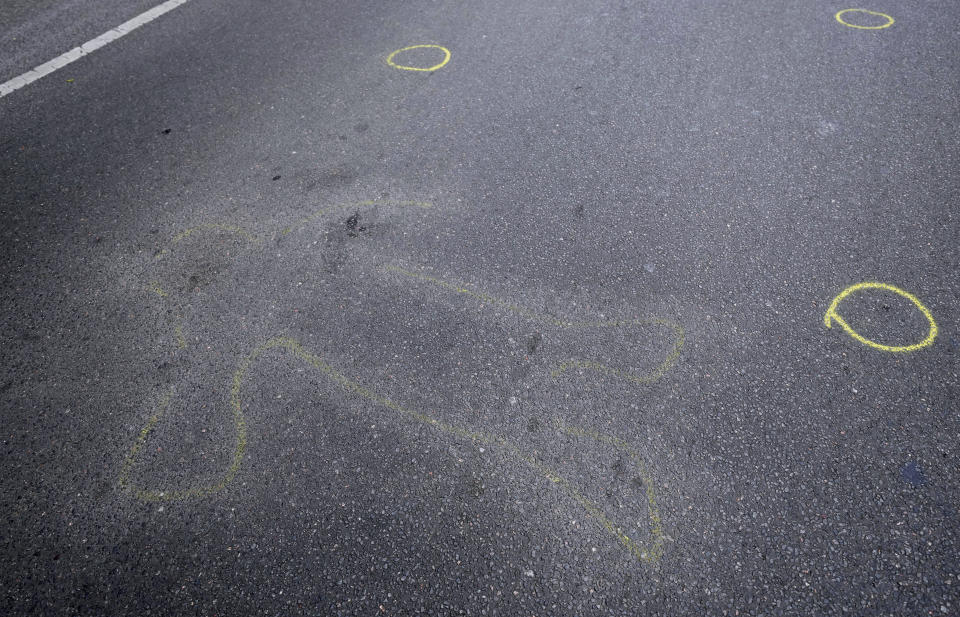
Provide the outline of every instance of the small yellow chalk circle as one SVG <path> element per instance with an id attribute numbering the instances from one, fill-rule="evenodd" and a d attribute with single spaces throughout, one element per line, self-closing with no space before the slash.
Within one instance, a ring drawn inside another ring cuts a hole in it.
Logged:
<path id="1" fill-rule="evenodd" d="M 887 28 L 894 24 L 894 19 L 890 16 L 881 12 L 877 12 L 865 9 L 852 8 L 842 10 L 836 13 L 835 17 L 838 22 L 848 27 L 867 30 L 877 30 Z M 887 23 L 877 26 L 866 26 L 849 23 L 843 19 L 843 15 L 850 12 L 866 14 L 881 17 L 886 19 Z"/>
<path id="2" fill-rule="evenodd" d="M 844 331 L 860 343 L 879 350 L 898 353 L 914 351 L 931 345 L 938 334 L 938 328 L 931 312 L 916 296 L 892 285 L 876 282 L 864 282 L 849 286 L 834 298 L 824 317 L 824 323 L 827 328 L 831 328 L 834 321 L 842 327 Z M 916 344 L 901 346 L 894 346 L 884 345 L 868 339 L 856 332 L 837 312 L 837 307 L 842 300 L 854 292 L 865 289 L 880 289 L 895 293 L 909 300 L 923 313 L 930 325 L 927 337 L 922 341 Z"/>
<path id="3" fill-rule="evenodd" d="M 385 60 L 388 65 L 400 70 L 428 72 L 436 71 L 446 65 L 449 61 L 451 57 L 451 52 L 446 48 L 442 46 L 434 44 L 418 44 L 396 50 L 390 54 Z M 435 48 L 443 51 L 445 55 L 444 59 L 440 63 L 428 68 L 414 67 L 395 63 L 393 60 L 396 55 L 406 51 L 421 48 Z"/>

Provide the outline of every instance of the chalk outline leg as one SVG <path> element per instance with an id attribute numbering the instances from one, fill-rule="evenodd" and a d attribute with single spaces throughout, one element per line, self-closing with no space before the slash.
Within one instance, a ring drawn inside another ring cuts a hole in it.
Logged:
<path id="1" fill-rule="evenodd" d="M 424 413 L 406 408 L 343 375 L 320 357 L 305 350 L 299 342 L 291 338 L 277 336 L 258 346 L 242 360 L 234 374 L 230 396 L 230 405 L 235 426 L 236 444 L 230 465 L 219 482 L 183 490 L 144 489 L 135 485 L 130 479 L 132 469 L 151 432 L 156 428 L 172 397 L 172 390 L 161 399 L 158 411 L 151 415 L 123 462 L 118 481 L 119 488 L 132 490 L 138 499 L 145 501 L 176 501 L 209 496 L 226 488 L 235 478 L 241 466 L 247 445 L 247 422 L 242 410 L 240 395 L 243 383 L 253 364 L 264 352 L 273 349 L 283 349 L 316 368 L 344 390 L 381 405 L 423 425 L 431 426 L 442 433 L 468 439 L 482 444 L 502 447 L 527 463 L 560 488 L 575 501 L 610 534 L 641 562 L 652 564 L 659 560 L 663 552 L 663 533 L 653 491 L 652 480 L 642 460 L 623 440 L 580 429 L 565 427 L 561 429 L 571 434 L 590 437 L 613 445 L 628 452 L 637 464 L 646 486 L 653 541 L 650 547 L 645 547 L 627 535 L 607 517 L 597 505 L 584 496 L 567 480 L 533 456 L 503 438 L 444 422 Z"/>

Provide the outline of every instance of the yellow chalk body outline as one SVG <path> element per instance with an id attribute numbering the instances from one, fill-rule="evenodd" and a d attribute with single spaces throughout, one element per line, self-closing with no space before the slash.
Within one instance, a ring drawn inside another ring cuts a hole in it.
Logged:
<path id="1" fill-rule="evenodd" d="M 565 320 L 539 313 L 479 291 L 475 291 L 458 284 L 420 273 L 405 270 L 393 265 L 387 265 L 384 270 L 429 283 L 448 290 L 475 298 L 484 304 L 495 305 L 530 319 L 565 329 L 658 326 L 672 330 L 674 334 L 674 343 L 664 360 L 657 368 L 645 375 L 637 375 L 595 362 L 574 359 L 563 363 L 550 372 L 552 377 L 557 378 L 565 371 L 572 369 L 588 369 L 640 385 L 654 383 L 676 364 L 685 341 L 685 331 L 679 324 L 666 319 L 653 317 L 641 319 L 592 322 L 580 322 Z"/>
<path id="2" fill-rule="evenodd" d="M 165 298 L 169 296 L 168 292 L 165 291 L 160 284 L 156 281 L 152 281 L 149 286 L 148 290 L 154 293 L 161 298 Z"/>
<path id="3" fill-rule="evenodd" d="M 156 259 L 160 260 L 171 253 L 175 245 L 190 237 L 202 232 L 214 232 L 235 234 L 248 243 L 259 245 L 262 241 L 254 234 L 238 226 L 224 223 L 204 223 L 181 231 L 171 239 L 168 246 L 164 248 L 156 255 Z M 177 322 L 174 328 L 174 335 L 178 349 L 186 349 L 187 343 L 183 327 L 183 317 L 178 310 L 176 317 Z M 158 282 L 154 281 L 149 289 L 164 300 L 170 298 L 170 293 L 163 289 Z"/>
<path id="4" fill-rule="evenodd" d="M 848 9 L 844 9 L 836 13 L 835 17 L 838 22 L 848 27 L 867 30 L 877 30 L 887 28 L 894 24 L 894 19 L 890 16 L 884 13 L 865 9 L 852 8 Z M 853 24 L 845 21 L 842 17 L 842 15 L 849 12 L 865 13 L 867 14 L 886 18 L 889 22 L 880 26 L 865 26 Z"/>
<path id="5" fill-rule="evenodd" d="M 834 320 L 844 329 L 844 331 L 860 343 L 879 350 L 898 353 L 914 351 L 931 345 L 938 334 L 938 328 L 931 312 L 916 296 L 892 285 L 876 282 L 865 282 L 852 285 L 843 290 L 832 302 L 824 316 L 824 323 L 827 328 L 831 328 Z M 927 336 L 922 342 L 911 345 L 901 346 L 892 346 L 880 344 L 870 340 L 857 333 L 837 312 L 837 308 L 840 302 L 852 293 L 864 289 L 880 289 L 893 292 L 911 301 L 923 314 L 929 322 L 930 328 Z"/>
<path id="6" fill-rule="evenodd" d="M 431 72 L 440 69 L 448 63 L 451 57 L 451 52 L 446 48 L 440 45 L 432 44 L 418 44 L 396 50 L 388 55 L 385 61 L 388 65 L 400 70 Z M 419 48 L 435 48 L 443 51 L 445 55 L 445 59 L 438 64 L 428 68 L 414 67 L 397 64 L 392 60 L 396 55 L 402 52 Z"/>
<path id="7" fill-rule="evenodd" d="M 621 439 L 582 429 L 558 425 L 558 429 L 570 435 L 588 437 L 613 446 L 627 453 L 634 462 L 645 485 L 652 543 L 644 545 L 631 538 L 610 520 L 597 505 L 584 496 L 567 480 L 533 456 L 501 437 L 446 423 L 424 413 L 408 409 L 347 378 L 317 356 L 309 353 L 295 340 L 281 337 L 272 339 L 257 347 L 241 361 L 233 376 L 229 399 L 235 430 L 235 445 L 229 466 L 220 479 L 214 483 L 183 489 L 151 489 L 137 486 L 130 477 L 137 460 L 149 437 L 169 407 L 173 389 L 163 396 L 122 462 L 118 483 L 121 489 L 132 491 L 138 499 L 146 501 L 173 501 L 208 497 L 226 488 L 235 478 L 243 461 L 248 441 L 247 427 L 240 396 L 244 381 L 256 359 L 269 349 L 280 348 L 290 352 L 323 372 L 342 388 L 446 434 L 469 439 L 479 443 L 502 447 L 525 462 L 557 486 L 579 505 L 640 562 L 652 564 L 662 557 L 665 538 L 655 497 L 654 482 L 642 458 Z M 551 373 L 554 378 L 567 370 L 577 368 L 593 370 L 639 384 L 650 383 L 660 378 L 676 361 L 684 343 L 684 330 L 678 324 L 658 318 L 650 319 L 595 322 L 575 322 L 537 313 L 486 294 L 428 276 L 388 266 L 387 270 L 432 283 L 446 289 L 469 295 L 486 304 L 496 305 L 533 320 L 564 328 L 617 327 L 644 325 L 659 325 L 672 329 L 676 336 L 674 344 L 663 363 L 649 374 L 639 376 L 594 362 L 574 360 L 561 365 Z M 233 232 L 251 244 L 261 244 L 262 239 L 234 224 L 206 223 L 181 231 L 158 256 L 169 254 L 174 245 L 199 232 Z M 434 206 L 426 201 L 361 201 L 339 207 L 348 208 L 381 205 L 412 206 L 428 209 Z M 281 236 L 331 211 L 326 208 L 280 231 Z M 175 328 L 176 340 L 180 349 L 187 347 L 182 325 L 178 323 Z M 148 289 L 162 299 L 168 299 L 170 294 L 154 281 Z M 431 71 L 441 67 L 449 60 L 449 51 L 442 48 L 448 54 L 443 63 L 429 69 L 395 66 L 407 70 Z M 406 49 L 441 46 L 423 45 L 399 50 L 390 57 Z"/>
<path id="8" fill-rule="evenodd" d="M 305 350 L 299 342 L 291 338 L 276 337 L 258 346 L 243 359 L 234 373 L 230 395 L 230 405 L 235 426 L 235 446 L 230 465 L 220 480 L 213 484 L 182 490 L 143 489 L 130 481 L 130 474 L 149 435 L 159 423 L 161 417 L 169 406 L 172 391 L 162 398 L 157 412 L 153 414 L 138 435 L 133 446 L 123 461 L 118 483 L 121 488 L 132 490 L 139 499 L 146 501 L 175 501 L 209 496 L 222 490 L 234 480 L 241 466 L 248 442 L 247 422 L 243 412 L 240 395 L 243 384 L 255 360 L 266 351 L 273 349 L 283 349 L 318 369 L 344 390 L 381 405 L 423 425 L 430 426 L 445 434 L 468 439 L 482 444 L 502 447 L 528 464 L 553 483 L 557 485 L 639 560 L 646 563 L 654 563 L 662 556 L 664 540 L 660 515 L 656 503 L 653 480 L 640 456 L 632 450 L 622 439 L 576 428 L 559 427 L 568 434 L 589 437 L 612 445 L 627 452 L 634 461 L 645 484 L 652 539 L 651 545 L 646 547 L 628 536 L 603 513 L 600 507 L 583 495 L 567 480 L 533 456 L 503 438 L 445 422 L 422 412 L 406 408 L 343 375 L 320 357 Z"/>
<path id="9" fill-rule="evenodd" d="M 623 439 L 576 427 L 570 427 L 558 422 L 558 428 L 562 431 L 573 436 L 588 437 L 600 442 L 612 445 L 628 454 L 638 469 L 641 478 L 644 484 L 647 501 L 651 535 L 653 539 L 651 544 L 645 548 L 637 544 L 624 533 L 621 528 L 609 526 L 609 521 L 601 514 L 594 514 L 593 510 L 596 506 L 584 498 L 580 501 L 579 494 L 571 487 L 568 491 L 589 513 L 599 520 L 601 524 L 639 559 L 653 564 L 662 557 L 665 537 L 653 487 L 653 479 L 640 455 L 633 450 Z"/>

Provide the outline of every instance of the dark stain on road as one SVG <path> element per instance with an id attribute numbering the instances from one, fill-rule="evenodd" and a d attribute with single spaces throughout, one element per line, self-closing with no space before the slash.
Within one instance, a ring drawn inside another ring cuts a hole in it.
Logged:
<path id="1" fill-rule="evenodd" d="M 542 335 L 537 332 L 532 335 L 528 338 L 526 342 L 527 350 L 529 354 L 533 354 L 536 352 L 542 341 Z"/>
<path id="2" fill-rule="evenodd" d="M 902 466 L 901 471 L 901 477 L 913 487 L 920 487 L 926 482 L 922 467 L 917 463 L 913 461 L 909 461 Z"/>
<path id="3" fill-rule="evenodd" d="M 345 221 L 345 225 L 348 231 L 348 235 L 355 237 L 367 231 L 367 227 L 360 225 L 360 215 L 358 210 Z"/>

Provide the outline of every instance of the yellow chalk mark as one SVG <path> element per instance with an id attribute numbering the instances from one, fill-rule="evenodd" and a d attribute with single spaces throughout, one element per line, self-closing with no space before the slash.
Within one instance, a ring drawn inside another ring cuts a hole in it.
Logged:
<path id="1" fill-rule="evenodd" d="M 161 402 L 158 412 L 151 416 L 125 460 L 122 468 L 119 483 L 120 487 L 132 489 L 138 499 L 145 501 L 176 501 L 210 496 L 224 489 L 234 478 L 239 470 L 247 444 L 247 424 L 241 408 L 239 395 L 243 380 L 252 362 L 266 348 L 258 348 L 243 360 L 234 375 L 230 396 L 230 403 L 235 429 L 235 445 L 230 465 L 222 478 L 217 483 L 182 490 L 170 489 L 146 489 L 135 486 L 129 481 L 129 473 L 150 432 L 154 429 L 169 405 L 170 394 L 166 396 Z"/>
<path id="2" fill-rule="evenodd" d="M 448 63 L 451 57 L 450 51 L 446 48 L 442 46 L 434 44 L 418 44 L 399 49 L 389 54 L 385 62 L 390 66 L 402 70 L 430 72 L 440 69 Z M 443 51 L 445 55 L 444 59 L 438 64 L 427 68 L 415 67 L 397 64 L 393 60 L 396 55 L 406 51 L 421 48 L 435 48 Z"/>
<path id="3" fill-rule="evenodd" d="M 176 340 L 178 345 L 178 349 L 185 349 L 187 346 L 186 338 L 185 338 L 182 324 L 178 323 L 174 328 Z"/>
<path id="4" fill-rule="evenodd" d="M 671 368 L 676 364 L 685 341 L 685 331 L 678 323 L 659 318 L 642 319 L 611 322 L 600 322 L 594 325 L 598 327 L 659 326 L 672 330 L 674 335 L 674 342 L 664 360 L 652 371 L 644 375 L 638 375 L 599 363 L 590 361 L 574 360 L 563 363 L 551 372 L 552 377 L 557 377 L 565 371 L 572 369 L 586 369 L 609 375 L 640 385 L 650 384 L 658 380 Z"/>
<path id="5" fill-rule="evenodd" d="M 874 282 L 864 282 L 849 286 L 838 295 L 832 302 L 824 316 L 824 323 L 827 328 L 832 328 L 832 322 L 838 323 L 844 330 L 848 334 L 860 343 L 879 350 L 890 352 L 911 352 L 931 345 L 938 334 L 938 328 L 931 312 L 917 297 L 908 292 L 889 284 Z M 913 345 L 897 346 L 884 345 L 868 339 L 856 332 L 837 312 L 838 304 L 853 292 L 865 289 L 880 289 L 895 293 L 911 301 L 927 319 L 930 325 L 927 337 L 922 341 Z"/>
<path id="6" fill-rule="evenodd" d="M 851 8 L 842 10 L 836 13 L 835 17 L 838 22 L 848 27 L 867 30 L 877 30 L 887 28 L 894 24 L 894 19 L 890 16 L 884 13 L 863 9 Z M 881 17 L 886 19 L 887 23 L 877 26 L 866 26 L 853 24 L 848 22 L 843 19 L 844 14 L 851 13 L 861 13 Z"/>
<path id="7" fill-rule="evenodd" d="M 153 414 L 139 434 L 133 446 L 128 454 L 125 458 L 121 467 L 118 483 L 121 488 L 130 488 L 129 475 L 131 470 L 140 451 L 143 447 L 149 434 L 155 427 L 168 406 L 172 394 L 172 390 L 162 398 L 160 402 L 158 411 Z"/>
<path id="8" fill-rule="evenodd" d="M 547 315 L 542 315 L 519 306 L 481 292 L 472 290 L 457 284 L 448 282 L 441 279 L 415 272 L 405 270 L 393 265 L 386 265 L 383 270 L 397 273 L 407 277 L 430 283 L 442 288 L 472 297 L 486 304 L 495 305 L 533 320 L 545 322 L 551 325 L 562 327 L 566 327 L 572 323 L 563 321 Z"/>
<path id="9" fill-rule="evenodd" d="M 159 297 L 164 298 L 168 297 L 169 294 L 163 289 L 157 281 L 152 281 L 150 287 L 150 291 L 158 295 Z"/>
<path id="10" fill-rule="evenodd" d="M 169 245 L 171 247 L 200 232 L 210 231 L 232 233 L 253 244 L 257 244 L 261 242 L 255 235 L 238 226 L 226 224 L 212 223 L 205 223 L 182 231 L 172 238 Z M 174 335 L 179 349 L 185 349 L 187 344 L 181 323 L 177 323 L 174 329 Z M 161 288 L 159 282 L 153 282 L 150 289 L 160 297 L 165 299 L 170 296 L 169 292 Z M 171 248 L 165 248 L 157 255 L 157 259 L 170 253 Z"/>
<path id="11" fill-rule="evenodd" d="M 610 444 L 628 454 L 634 463 L 644 484 L 652 539 L 651 545 L 645 548 L 630 538 L 618 527 L 614 528 L 608 521 L 604 525 L 610 533 L 618 537 L 621 543 L 631 551 L 638 559 L 651 563 L 658 561 L 662 557 L 664 550 L 665 536 L 663 532 L 662 521 L 656 499 L 653 477 L 649 472 L 642 457 L 629 446 L 623 439 L 580 428 L 568 426 L 558 423 L 558 428 L 562 431 L 573 436 L 588 437 L 600 442 Z"/>
<path id="12" fill-rule="evenodd" d="M 213 484 L 182 490 L 143 489 L 132 484 L 129 475 L 152 430 L 156 427 L 169 405 L 172 391 L 161 400 L 158 411 L 151 416 L 123 462 L 118 483 L 123 488 L 132 490 L 139 499 L 146 501 L 175 501 L 209 496 L 222 490 L 234 480 L 242 463 L 247 444 L 247 423 L 242 409 L 241 392 L 245 380 L 254 362 L 265 352 L 272 349 L 283 349 L 317 369 L 344 390 L 385 407 L 423 425 L 431 426 L 442 433 L 467 439 L 483 444 L 502 447 L 533 467 L 547 479 L 558 486 L 636 557 L 646 563 L 654 563 L 662 553 L 662 532 L 653 494 L 652 482 L 640 457 L 631 451 L 622 440 L 598 435 L 593 438 L 607 441 L 629 452 L 638 465 L 647 488 L 648 504 L 650 504 L 651 528 L 654 538 L 652 548 L 646 549 L 629 537 L 605 515 L 599 507 L 583 495 L 558 473 L 515 445 L 500 437 L 442 421 L 425 413 L 407 408 L 346 377 L 320 357 L 305 350 L 299 342 L 291 338 L 277 337 L 259 345 L 241 361 L 233 376 L 230 394 L 230 405 L 235 426 L 235 446 L 230 465 L 220 480 Z M 594 437 L 593 433 L 576 429 L 563 428 L 568 432 Z"/>
<path id="13" fill-rule="evenodd" d="M 330 208 L 319 210 L 312 214 L 281 230 L 280 235 L 286 235 L 296 229 L 314 221 L 324 215 L 335 211 L 356 208 L 372 206 L 384 206 L 417 207 L 423 209 L 430 209 L 434 205 L 428 202 L 414 201 L 369 200 L 355 203 L 338 205 Z"/>
<path id="14" fill-rule="evenodd" d="M 583 369 L 595 371 L 640 385 L 654 383 L 676 364 L 685 341 L 685 331 L 680 325 L 672 321 L 660 318 L 652 318 L 590 322 L 579 322 L 560 319 L 550 315 L 542 314 L 482 292 L 470 289 L 461 285 L 420 273 L 406 270 L 393 265 L 387 265 L 383 270 L 432 284 L 441 288 L 471 297 L 485 304 L 496 306 L 520 315 L 530 320 L 565 329 L 573 329 L 658 326 L 672 330 L 674 337 L 674 342 L 664 360 L 650 373 L 638 376 L 626 371 L 591 361 L 573 360 L 562 364 L 551 372 L 552 377 L 557 377 L 567 370 L 574 369 Z"/>

